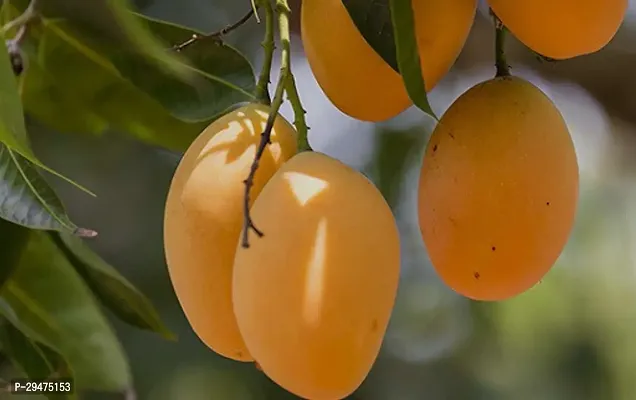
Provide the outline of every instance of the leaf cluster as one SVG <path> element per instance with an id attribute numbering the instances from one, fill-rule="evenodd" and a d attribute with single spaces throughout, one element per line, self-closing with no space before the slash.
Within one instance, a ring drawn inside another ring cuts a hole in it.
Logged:
<path id="1" fill-rule="evenodd" d="M 49 179 L 63 179 L 91 196 L 99 196 L 43 163 L 31 147 L 29 130 L 38 123 L 60 133 L 83 135 L 125 134 L 140 142 L 178 153 L 183 152 L 204 127 L 236 104 L 254 99 L 255 79 L 252 67 L 243 55 L 220 39 L 191 44 L 177 53 L 173 47 L 195 36 L 205 36 L 202 32 L 137 14 L 125 0 L 41 0 L 34 2 L 14 0 L 3 2 L 0 17 L 5 45 L 0 50 L 0 234 L 3 245 L 0 255 L 0 351 L 21 376 L 37 379 L 73 377 L 76 391 L 72 394 L 50 398 L 75 398 L 83 390 L 130 392 L 133 385 L 127 358 L 107 318 L 106 310 L 123 322 L 174 341 L 174 336 L 164 325 L 150 301 L 113 266 L 93 251 L 90 240 L 98 234 L 93 229 L 79 226 L 67 213 L 63 203 L 49 184 Z"/>

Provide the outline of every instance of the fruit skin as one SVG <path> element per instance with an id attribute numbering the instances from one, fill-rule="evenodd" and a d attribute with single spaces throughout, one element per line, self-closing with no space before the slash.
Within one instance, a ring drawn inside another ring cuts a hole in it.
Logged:
<path id="1" fill-rule="evenodd" d="M 169 274 L 179 302 L 191 326 L 200 339 L 210 348 L 219 354 L 235 360 L 252 361 L 240 335 L 233 312 L 231 292 L 233 260 L 243 223 L 243 210 L 244 180 L 248 175 L 260 137 L 268 116 L 269 108 L 258 104 L 248 104 L 229 113 L 213 122 L 199 135 L 186 152 L 175 172 L 166 201 L 164 225 L 164 245 Z M 272 143 L 264 152 L 251 193 L 252 200 L 260 191 L 265 183 L 284 162 L 296 153 L 296 130 L 280 115 L 276 120 L 272 135 Z"/>
<path id="2" fill-rule="evenodd" d="M 596 52 L 606 46 L 615 35 L 623 21 L 628 7 L 628 0 L 488 0 L 490 7 L 507 28 L 523 43 L 532 50 L 544 56 L 559 60 L 567 59 Z"/>
<path id="3" fill-rule="evenodd" d="M 265 234 L 263 238 L 252 241 L 249 249 L 239 248 L 236 255 L 233 290 L 234 308 L 240 330 L 250 351 L 266 375 L 280 386 L 300 397 L 315 400 L 331 400 L 345 398 L 363 382 L 378 354 L 394 303 L 398 284 L 400 264 L 400 247 L 397 227 L 391 210 L 378 190 L 366 177 L 337 160 L 316 152 L 305 152 L 295 156 L 283 166 L 267 184 L 251 210 L 252 217 Z"/>
<path id="4" fill-rule="evenodd" d="M 412 105 L 401 78 L 373 49 L 365 40 L 350 17 L 341 0 L 303 0 L 301 7 L 301 34 L 307 60 L 318 83 L 331 102 L 342 112 L 356 119 L 373 122 L 383 121 L 394 117 Z M 473 23 L 476 12 L 477 0 L 419 0 L 414 3 L 416 32 L 425 84 L 428 91 L 432 90 L 449 70 L 463 47 Z"/>
<path id="5" fill-rule="evenodd" d="M 419 185 L 419 222 L 424 241 L 433 265 L 444 282 L 458 293 L 476 300 L 503 300 L 524 292 L 540 281 L 556 261 L 569 237 L 574 222 L 578 198 L 578 165 L 574 146 L 562 115 L 548 97 L 531 83 L 516 77 L 504 77 L 482 82 L 461 95 L 444 114 L 432 135 L 426 149 Z"/>

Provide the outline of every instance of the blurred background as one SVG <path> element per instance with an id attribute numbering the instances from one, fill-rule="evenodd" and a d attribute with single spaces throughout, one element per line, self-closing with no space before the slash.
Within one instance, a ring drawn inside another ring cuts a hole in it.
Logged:
<path id="1" fill-rule="evenodd" d="M 600 53 L 560 63 L 543 63 L 511 37 L 507 55 L 514 72 L 542 88 L 561 109 L 573 135 L 581 168 L 581 192 L 576 226 L 570 241 L 554 269 L 532 290 L 511 300 L 499 303 L 469 302 L 444 287 L 434 273 L 422 243 L 415 210 L 417 179 L 424 149 L 434 123 L 431 119 L 414 108 L 388 122 L 376 125 L 353 120 L 336 110 L 321 92 L 306 63 L 299 36 L 293 37 L 293 69 L 307 114 L 311 146 L 365 172 L 378 184 L 393 206 L 401 230 L 403 246 L 402 280 L 396 305 L 379 360 L 360 390 L 349 398 L 359 400 L 532 400 L 636 400 L 636 158 L 636 78 L 636 4 L 632 5 L 623 27 L 612 43 Z M 114 322 L 131 361 L 139 400 L 255 400 L 296 398 L 275 386 L 251 364 L 241 364 L 218 357 L 197 339 L 184 318 L 169 281 L 162 248 L 163 207 L 170 180 L 180 155 L 160 151 L 116 136 L 95 137 L 62 135 L 32 126 L 34 146 L 44 162 L 95 191 L 99 197 L 94 199 L 57 180 L 52 182 L 64 200 L 73 219 L 100 232 L 94 248 L 150 297 L 170 328 L 179 336 L 176 343 Z M 440 116 L 453 100 L 472 85 L 493 76 L 494 29 L 483 3 L 468 42 L 454 69 L 429 96 L 435 112 Z M 249 8 L 248 0 L 136 0 L 137 5 L 144 14 L 213 32 L 240 18 Z M 244 52 L 258 70 L 261 59 L 262 27 L 253 22 L 227 37 L 227 41 Z M 294 25 L 297 34 L 299 1 L 294 1 Z M 286 104 L 282 114 L 293 121 L 292 111 Z M 90 396 L 95 399 L 110 398 L 104 395 Z"/>

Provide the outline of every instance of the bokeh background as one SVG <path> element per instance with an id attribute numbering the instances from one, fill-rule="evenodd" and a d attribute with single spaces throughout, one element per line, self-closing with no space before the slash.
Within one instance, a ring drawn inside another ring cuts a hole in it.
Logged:
<path id="1" fill-rule="evenodd" d="M 558 105 L 572 131 L 581 167 L 581 191 L 576 227 L 566 248 L 554 269 L 531 291 L 502 303 L 471 303 L 443 286 L 434 273 L 422 243 L 415 214 L 416 186 L 424 148 L 433 126 L 431 119 L 414 108 L 388 122 L 376 125 L 353 120 L 336 110 L 321 92 L 307 65 L 299 36 L 293 36 L 293 69 L 307 113 L 311 146 L 365 172 L 377 183 L 392 204 L 401 230 L 403 245 L 403 273 L 398 299 L 379 360 L 360 390 L 349 398 L 360 400 L 631 400 L 636 399 L 636 163 L 636 28 L 636 4 L 632 4 L 626 21 L 613 42 L 600 53 L 556 64 L 541 62 L 515 40 L 509 40 L 508 56 L 513 72 L 540 86 Z M 271 400 L 296 398 L 275 386 L 252 365 L 236 363 L 215 355 L 198 340 L 185 320 L 168 279 L 162 248 L 163 204 L 179 155 L 157 150 L 116 135 L 97 137 L 62 135 L 32 125 L 33 144 L 45 162 L 97 192 L 99 198 L 90 198 L 64 183 L 52 182 L 63 198 L 72 217 L 81 225 L 93 227 L 100 232 L 94 248 L 151 298 L 169 327 L 179 336 L 175 343 L 113 321 L 129 356 L 139 400 Z M 493 75 L 494 29 L 483 3 L 468 42 L 452 72 L 429 96 L 435 112 L 440 115 L 465 89 Z M 216 31 L 242 16 L 249 6 L 248 0 L 137 0 L 137 6 L 146 14 L 207 31 Z M 261 59 L 262 27 L 252 22 L 227 37 L 227 41 L 244 52 L 258 70 Z M 294 27 L 298 34 L 298 0 L 294 7 Z M 291 108 L 284 106 L 283 114 L 292 121 Z M 86 398 L 103 399 L 116 397 L 96 394 Z"/>

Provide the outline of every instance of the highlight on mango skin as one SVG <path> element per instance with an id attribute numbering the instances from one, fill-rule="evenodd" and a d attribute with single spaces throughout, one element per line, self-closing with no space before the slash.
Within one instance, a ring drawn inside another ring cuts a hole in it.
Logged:
<path id="1" fill-rule="evenodd" d="M 363 382 L 378 355 L 396 296 L 400 267 L 400 241 L 393 214 L 379 191 L 366 177 L 337 160 L 318 152 L 304 152 L 295 156 L 283 165 L 265 186 L 251 209 L 252 216 L 267 234 L 246 248 L 238 247 L 234 263 L 233 280 L 233 301 L 236 318 L 247 347 L 266 375 L 282 387 L 300 397 L 321 400 L 344 398 L 354 392 Z"/>
<path id="2" fill-rule="evenodd" d="M 232 309 L 231 283 L 235 249 L 243 224 L 243 181 L 248 173 L 260 139 L 260 132 L 264 127 L 270 111 L 265 105 L 249 104 L 227 114 L 210 124 L 197 138 L 185 153 L 174 175 L 166 201 L 164 223 L 164 243 L 169 275 L 177 297 L 191 326 L 201 340 L 213 350 L 223 356 L 240 361 L 249 361 L 253 360 L 239 332 Z M 283 117 L 278 117 L 271 134 L 272 142 L 262 157 L 253 188 L 253 193 L 258 193 L 278 168 L 296 152 L 296 131 Z"/>

